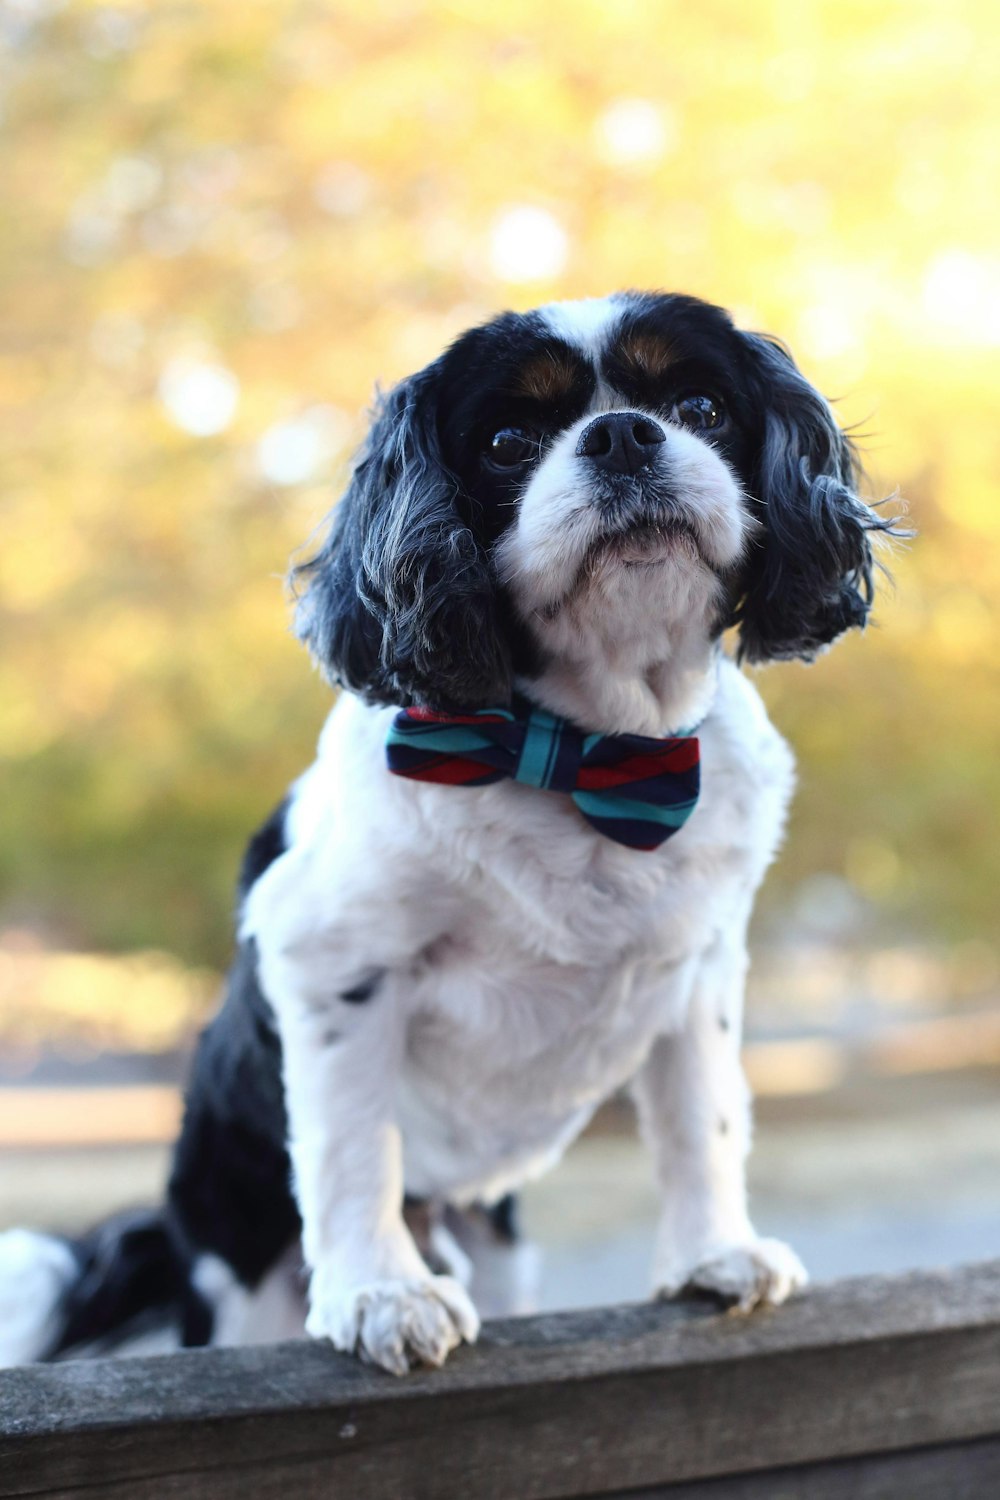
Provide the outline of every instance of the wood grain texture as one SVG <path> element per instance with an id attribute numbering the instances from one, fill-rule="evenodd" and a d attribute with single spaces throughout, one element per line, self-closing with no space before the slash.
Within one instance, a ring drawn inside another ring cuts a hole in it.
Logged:
<path id="1" fill-rule="evenodd" d="M 881 1454 L 871 1454 L 852 1459 L 768 1470 L 748 1475 L 731 1475 L 720 1478 L 607 1494 L 599 1500 L 992 1500 L 1000 1494 L 1000 1440 L 986 1440 Z"/>
<path id="2" fill-rule="evenodd" d="M 975 1462 L 990 1475 L 1000 1426 L 1000 1270 L 1000 1261 L 948 1273 L 868 1278 L 817 1288 L 783 1308 L 739 1318 L 699 1304 L 635 1306 L 488 1324 L 479 1347 L 457 1352 L 443 1371 L 415 1373 L 401 1382 L 312 1343 L 37 1367 L 0 1373 L 0 1496 L 106 1500 L 442 1500 L 542 1500 L 623 1493 L 756 1497 L 930 1495 L 934 1490 L 864 1488 L 859 1476 L 880 1464 L 937 1464 L 939 1475 Z M 760 1488 L 762 1470 L 785 1470 L 781 1483 L 800 1488 Z M 936 1493 L 962 1495 L 957 1479 Z"/>

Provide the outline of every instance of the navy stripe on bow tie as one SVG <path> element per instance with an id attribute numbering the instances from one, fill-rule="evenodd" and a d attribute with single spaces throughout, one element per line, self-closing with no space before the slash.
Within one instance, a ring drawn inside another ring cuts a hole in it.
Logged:
<path id="1" fill-rule="evenodd" d="M 387 761 L 390 772 L 411 779 L 461 787 L 482 786 L 505 778 L 570 796 L 584 817 L 602 834 L 635 850 L 653 850 L 678 831 L 695 807 L 700 786 L 699 741 L 692 732 L 661 739 L 635 735 L 587 735 L 567 721 L 518 699 L 513 709 L 486 709 L 458 716 L 417 707 L 398 712 L 387 736 Z"/>

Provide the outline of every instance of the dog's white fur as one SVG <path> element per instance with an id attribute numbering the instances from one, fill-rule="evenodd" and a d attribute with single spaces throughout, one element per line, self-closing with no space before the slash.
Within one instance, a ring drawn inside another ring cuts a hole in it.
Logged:
<path id="1" fill-rule="evenodd" d="M 287 850 L 256 883 L 245 906 L 243 934 L 257 942 L 261 984 L 276 1012 L 284 1051 L 292 1160 L 311 1282 L 308 1330 L 396 1372 L 416 1359 L 438 1365 L 458 1341 L 476 1337 L 478 1316 L 458 1278 L 430 1274 L 402 1220 L 403 1191 L 456 1202 L 489 1201 L 549 1168 L 611 1092 L 631 1082 L 660 1180 L 662 1211 L 653 1284 L 669 1295 L 692 1283 L 749 1305 L 780 1301 L 806 1278 L 793 1251 L 756 1235 L 748 1214 L 743 1172 L 750 1131 L 749 1100 L 739 1058 L 747 928 L 753 896 L 779 841 L 793 779 L 792 759 L 751 685 L 713 644 L 710 626 L 720 570 L 738 558 L 750 526 L 735 478 L 712 446 L 678 427 L 667 434 L 693 536 L 654 537 L 637 554 L 616 548 L 591 556 L 596 526 L 573 449 L 586 418 L 553 446 L 527 487 L 499 560 L 519 608 L 551 655 L 551 666 L 529 686 L 535 700 L 593 730 L 665 734 L 701 719 L 703 783 L 700 801 L 682 832 L 654 853 L 636 853 L 595 833 L 566 798 L 507 782 L 472 790 L 396 780 L 385 768 L 383 742 L 394 712 L 344 694 L 326 724 L 316 763 L 295 787 Z M 361 1005 L 338 996 L 376 978 L 375 994 Z M 594 336 L 595 307 L 585 305 L 579 342 Z M 564 338 L 574 316 L 564 307 L 557 322 Z M 615 409 L 603 393 L 595 409 Z"/>
<path id="2" fill-rule="evenodd" d="M 0 1368 L 31 1362 L 39 1356 L 58 1327 L 58 1307 L 62 1295 L 78 1272 L 75 1258 L 68 1244 L 52 1236 L 18 1228 L 0 1234 Z"/>

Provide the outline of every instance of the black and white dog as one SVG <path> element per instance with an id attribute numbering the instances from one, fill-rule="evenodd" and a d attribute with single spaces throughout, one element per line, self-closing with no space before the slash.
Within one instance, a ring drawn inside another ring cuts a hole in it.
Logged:
<path id="1" fill-rule="evenodd" d="M 755 892 L 780 840 L 793 779 L 792 758 L 749 682 L 721 649 L 725 629 L 739 628 L 739 656 L 751 662 L 810 657 L 867 616 L 872 596 L 871 533 L 893 528 L 857 498 L 855 455 L 828 408 L 777 341 L 738 331 L 724 311 L 687 296 L 625 294 L 504 316 L 459 338 L 438 360 L 385 396 L 322 550 L 296 572 L 297 630 L 329 677 L 345 688 L 323 732 L 317 759 L 250 845 L 242 876 L 238 950 L 223 1007 L 200 1041 L 165 1209 L 110 1222 L 76 1243 L 18 1230 L 0 1238 L 0 1362 L 117 1347 L 158 1329 L 175 1343 L 261 1341 L 303 1329 L 398 1374 L 476 1338 L 480 1311 L 517 1305 L 513 1192 L 553 1163 L 610 1093 L 630 1083 L 659 1178 L 662 1208 L 652 1285 L 659 1296 L 699 1287 L 745 1307 L 780 1302 L 807 1279 L 793 1251 L 753 1230 L 744 1193 L 750 1105 L 739 1058 L 747 926 Z M 568 795 L 507 779 L 477 787 L 424 784 L 389 774 L 384 741 L 400 705 L 459 711 L 511 705 L 513 694 L 587 734 L 665 738 L 697 725 L 702 794 L 683 828 L 652 852 L 626 847 L 591 826 Z"/>

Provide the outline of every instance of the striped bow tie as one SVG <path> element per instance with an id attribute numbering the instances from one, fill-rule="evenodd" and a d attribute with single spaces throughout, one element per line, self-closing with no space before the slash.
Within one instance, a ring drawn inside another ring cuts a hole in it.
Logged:
<path id="1" fill-rule="evenodd" d="M 699 741 L 690 731 L 662 739 L 631 735 L 585 734 L 561 718 L 517 699 L 513 709 L 486 709 L 458 716 L 417 707 L 402 710 L 395 718 L 386 740 L 389 771 L 408 778 L 454 786 L 482 786 L 508 777 L 523 784 L 569 795 L 585 818 L 602 834 L 635 850 L 653 850 L 678 831 L 695 807 L 699 790 Z"/>

